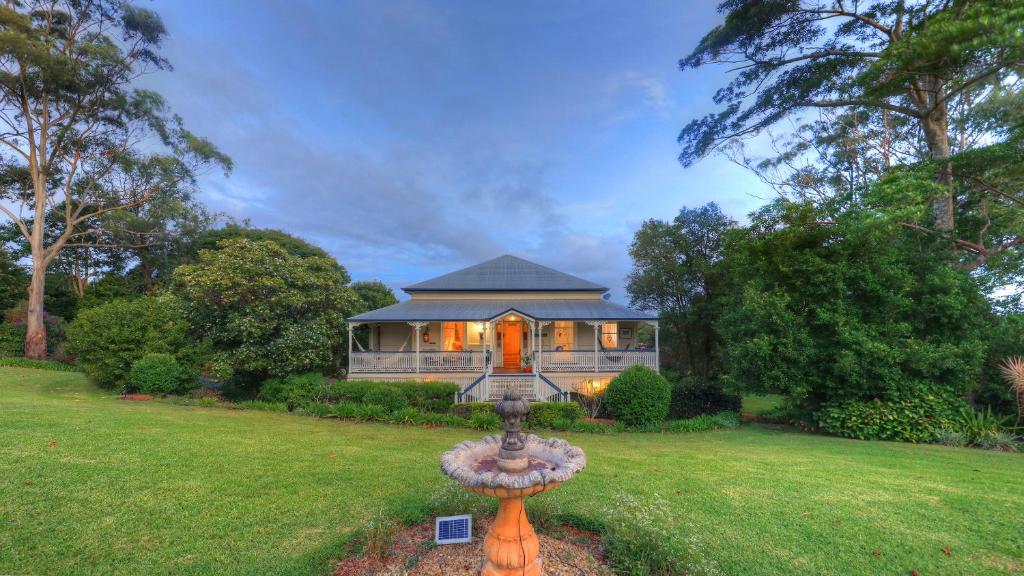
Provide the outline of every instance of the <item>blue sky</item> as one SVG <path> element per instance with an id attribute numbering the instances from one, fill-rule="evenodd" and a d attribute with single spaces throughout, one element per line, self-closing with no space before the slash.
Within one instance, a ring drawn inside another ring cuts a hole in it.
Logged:
<path id="1" fill-rule="evenodd" d="M 161 14 L 171 35 L 163 48 L 176 70 L 144 77 L 144 83 L 161 91 L 193 131 L 211 139 L 234 159 L 237 168 L 227 179 L 216 173 L 204 177 L 202 198 L 211 208 L 262 227 L 276 227 L 304 237 L 327 249 L 358 279 L 380 279 L 396 288 L 507 252 L 609 285 L 614 300 L 629 301 L 623 287 L 630 265 L 627 245 L 643 219 L 671 219 L 681 207 L 715 201 L 739 219 L 772 194 L 752 175 L 722 158 L 710 158 L 686 170 L 678 164 L 676 137 L 684 122 L 713 110 L 711 95 L 725 80 L 724 70 L 678 71 L 677 63 L 719 19 L 712 1 L 578 2 L 378 1 L 292 2 L 156 0 L 149 5 Z"/>

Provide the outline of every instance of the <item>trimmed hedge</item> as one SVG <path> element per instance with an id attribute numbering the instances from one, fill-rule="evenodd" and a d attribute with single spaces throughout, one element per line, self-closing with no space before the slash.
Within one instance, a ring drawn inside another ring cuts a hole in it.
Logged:
<path id="1" fill-rule="evenodd" d="M 669 413 L 671 398 L 671 390 L 668 381 L 654 370 L 640 365 L 635 365 L 626 369 L 611 381 L 605 393 L 605 405 L 612 418 L 629 426 L 653 426 L 662 422 Z"/>
<path id="2" fill-rule="evenodd" d="M 867 440 L 893 440 L 917 443 L 934 441 L 943 429 L 953 429 L 957 411 L 964 404 L 960 401 L 930 395 L 919 398 L 909 398 L 891 401 L 850 401 L 823 406 L 814 416 L 822 430 L 834 435 Z"/>
<path id="3" fill-rule="evenodd" d="M 385 385 L 376 387 L 370 390 L 365 394 L 363 399 L 365 404 L 378 405 L 386 409 L 389 413 L 404 409 L 409 407 L 409 402 L 405 394 L 396 387 Z"/>
<path id="4" fill-rule="evenodd" d="M 331 401 L 339 402 L 366 403 L 365 397 L 370 391 L 383 387 L 389 387 L 399 390 L 406 398 L 409 406 L 424 412 L 435 412 L 439 413 L 448 412 L 454 403 L 455 396 L 459 390 L 459 386 L 453 383 L 441 382 L 419 382 L 415 381 L 381 382 L 354 380 L 342 380 L 332 382 L 331 393 Z"/>
<path id="5" fill-rule="evenodd" d="M 525 426 L 529 428 L 540 428 L 557 429 L 555 424 L 559 421 L 570 422 L 578 422 L 587 415 L 580 405 L 572 402 L 531 402 L 530 407 L 530 412 L 525 421 Z M 470 419 L 475 415 L 479 413 L 493 414 L 495 404 L 490 402 L 475 402 L 471 403 L 456 404 L 452 408 L 451 412 L 460 417 Z"/>

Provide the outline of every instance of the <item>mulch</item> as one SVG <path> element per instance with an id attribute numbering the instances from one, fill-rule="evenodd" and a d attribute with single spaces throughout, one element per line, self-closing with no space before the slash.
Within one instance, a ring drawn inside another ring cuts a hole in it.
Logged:
<path id="1" fill-rule="evenodd" d="M 411 576 L 478 576 L 483 562 L 483 541 L 493 517 L 476 517 L 474 521 L 472 543 L 434 546 L 434 523 L 425 523 L 402 529 L 393 536 L 390 552 L 385 559 L 365 557 L 349 557 L 338 563 L 332 576 L 406 575 Z M 547 576 L 611 576 L 612 572 L 604 563 L 603 546 L 600 535 L 566 526 L 559 526 L 539 535 L 543 573 Z"/>

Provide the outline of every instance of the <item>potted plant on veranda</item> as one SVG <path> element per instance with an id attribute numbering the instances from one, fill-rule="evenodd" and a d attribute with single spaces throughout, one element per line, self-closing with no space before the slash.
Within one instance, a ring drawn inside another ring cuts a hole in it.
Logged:
<path id="1" fill-rule="evenodd" d="M 523 354 L 521 357 L 521 368 L 523 372 L 528 373 L 532 373 L 532 360 L 529 354 Z"/>

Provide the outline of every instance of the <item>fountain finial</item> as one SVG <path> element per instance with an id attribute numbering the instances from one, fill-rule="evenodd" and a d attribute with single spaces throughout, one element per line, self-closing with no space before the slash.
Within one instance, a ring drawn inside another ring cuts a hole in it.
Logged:
<path id="1" fill-rule="evenodd" d="M 521 429 L 521 420 L 530 413 L 530 409 L 528 401 L 522 398 L 518 391 L 513 389 L 505 392 L 501 401 L 496 404 L 495 411 L 503 420 L 505 433 L 498 456 L 498 466 L 502 471 L 511 472 L 525 470 L 528 466 L 528 461 L 523 452 L 525 442 Z"/>

